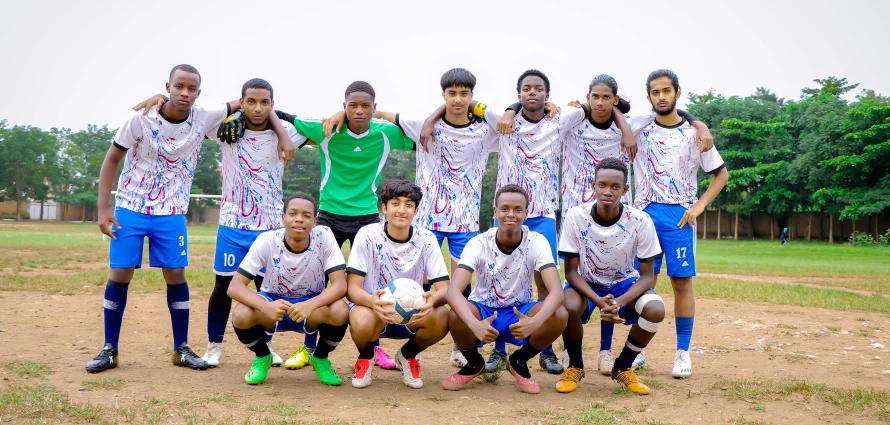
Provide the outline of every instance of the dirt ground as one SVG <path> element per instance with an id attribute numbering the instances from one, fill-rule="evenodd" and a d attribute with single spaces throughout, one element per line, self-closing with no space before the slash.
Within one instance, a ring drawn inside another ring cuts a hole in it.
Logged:
<path id="1" fill-rule="evenodd" d="M 466 391 L 452 392 L 442 390 L 441 381 L 454 370 L 447 362 L 451 342 L 450 337 L 425 352 L 421 364 L 425 387 L 415 391 L 401 384 L 399 372 L 376 369 L 372 387 L 359 390 L 348 385 L 356 350 L 348 336 L 330 358 L 345 381 L 341 388 L 323 387 L 309 368 L 295 372 L 274 368 L 263 386 L 250 387 L 242 381 L 253 355 L 228 331 L 221 367 L 202 372 L 173 367 L 169 360 L 171 333 L 164 293 L 130 294 L 121 337 L 121 367 L 96 375 L 86 375 L 83 366 L 102 346 L 101 287 L 88 295 L 52 295 L 24 292 L 0 292 L 0 361 L 27 360 L 48 364 L 54 372 L 44 380 L 68 394 L 72 401 L 118 407 L 134 404 L 152 396 L 169 401 L 223 395 L 235 398 L 204 405 L 197 409 L 241 424 L 252 413 L 279 402 L 300 406 L 299 418 L 308 421 L 337 420 L 360 424 L 383 423 L 526 424 L 582 421 L 579 416 L 587 406 L 605 406 L 608 412 L 625 412 L 616 416 L 614 423 L 726 424 L 731 423 L 809 424 L 886 423 L 872 411 L 846 411 L 817 397 L 792 396 L 762 400 L 734 399 L 725 394 L 725 380 L 769 380 L 780 383 L 798 380 L 844 388 L 890 388 L 890 338 L 890 318 L 887 314 L 858 312 L 853 313 L 766 304 L 739 303 L 699 298 L 692 354 L 694 376 L 682 381 L 669 376 L 675 347 L 672 302 L 668 296 L 668 319 L 647 350 L 649 366 L 642 376 L 658 383 L 650 396 L 635 396 L 616 391 L 617 385 L 595 371 L 600 328 L 595 324 L 585 326 L 586 377 L 577 391 L 567 395 L 552 390 L 559 377 L 542 372 L 533 358 L 533 373 L 543 389 L 541 395 L 520 394 L 508 372 L 492 383 L 474 382 Z M 197 353 L 202 355 L 206 342 L 206 296 L 193 293 L 190 342 Z M 282 356 L 302 343 L 302 334 L 277 334 L 272 344 Z M 125 382 L 120 388 L 82 390 L 84 379 L 121 378 Z M 34 382 L 0 368 L 5 385 Z M 627 332 L 616 327 L 613 353 L 617 356 Z M 384 348 L 393 355 L 401 342 L 384 340 Z M 182 417 L 162 417 L 161 423 L 184 423 Z"/>

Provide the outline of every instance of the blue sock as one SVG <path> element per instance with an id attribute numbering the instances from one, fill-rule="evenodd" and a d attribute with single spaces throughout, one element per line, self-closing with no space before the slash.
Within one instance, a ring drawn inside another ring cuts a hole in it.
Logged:
<path id="1" fill-rule="evenodd" d="M 497 351 L 505 355 L 506 355 L 507 350 L 506 349 L 506 342 L 503 340 L 499 339 L 495 341 L 495 351 Z"/>
<path id="2" fill-rule="evenodd" d="M 306 334 L 305 337 L 304 341 L 304 345 L 309 349 L 315 350 L 317 346 L 317 338 L 318 332 L 311 334 Z"/>
<path id="3" fill-rule="evenodd" d="M 218 311 L 208 310 L 208 321 L 207 326 L 209 342 L 216 343 L 223 343 L 225 331 L 229 316 L 229 311 Z"/>
<path id="4" fill-rule="evenodd" d="M 541 352 L 541 354 L 552 354 L 553 352 L 553 350 L 552 345 L 548 345 L 548 346 L 544 348 Z"/>
<path id="5" fill-rule="evenodd" d="M 606 322 L 600 321 L 601 328 L 601 332 L 600 351 L 606 350 L 611 351 L 614 328 L 614 324 L 610 322 Z"/>
<path id="6" fill-rule="evenodd" d="M 105 342 L 109 344 L 117 351 L 124 312 L 127 302 L 128 290 L 129 284 L 116 282 L 109 279 L 107 282 L 104 297 L 104 324 Z"/>
<path id="7" fill-rule="evenodd" d="M 677 348 L 679 350 L 683 350 L 687 351 L 689 350 L 694 324 L 694 316 L 692 317 L 676 317 Z"/>
<path id="8" fill-rule="evenodd" d="M 168 308 L 170 313 L 173 333 L 174 350 L 180 347 L 182 344 L 187 342 L 188 336 L 189 317 L 190 309 L 190 297 L 189 288 L 187 283 L 181 283 L 183 284 L 167 285 L 167 296 Z"/>

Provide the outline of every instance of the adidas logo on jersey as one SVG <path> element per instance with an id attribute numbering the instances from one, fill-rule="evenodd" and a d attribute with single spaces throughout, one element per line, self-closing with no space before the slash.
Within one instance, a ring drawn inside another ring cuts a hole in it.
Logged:
<path id="1" fill-rule="evenodd" d="M 357 147 L 352 151 L 355 152 L 360 152 L 362 151 L 360 147 L 359 146 L 355 146 Z"/>
<path id="2" fill-rule="evenodd" d="M 186 256 L 187 254 L 185 250 L 183 250 L 182 249 L 181 256 Z"/>
<path id="3" fill-rule="evenodd" d="M 689 265 L 688 262 L 684 261 L 681 266 L 686 267 L 690 266 Z"/>

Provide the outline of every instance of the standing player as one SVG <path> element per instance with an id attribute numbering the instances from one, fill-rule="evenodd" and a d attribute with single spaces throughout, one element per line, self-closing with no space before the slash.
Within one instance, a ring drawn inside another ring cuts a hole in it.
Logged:
<path id="1" fill-rule="evenodd" d="M 416 184 L 424 191 L 413 224 L 429 230 L 435 235 L 440 247 L 447 238 L 452 274 L 456 267 L 465 245 L 470 239 L 478 234 L 482 183 L 489 153 L 496 149 L 499 134 L 482 119 L 469 111 L 476 82 L 475 76 L 465 68 L 454 68 L 442 75 L 440 84 L 445 105 L 444 116 L 435 122 L 434 142 L 417 151 L 417 162 Z M 406 119 L 401 115 L 388 112 L 376 111 L 374 116 L 397 124 L 414 142 L 419 142 L 424 121 Z M 463 367 L 467 362 L 453 343 L 451 357 L 452 366 Z M 329 119 L 328 127 L 342 125 L 343 115 L 339 113 Z M 471 287 L 467 287 L 464 295 L 469 296 Z"/>
<path id="2" fill-rule="evenodd" d="M 600 307 L 602 322 L 633 325 L 624 348 L 610 371 L 611 377 L 638 394 L 648 394 L 651 390 L 637 378 L 632 368 L 634 360 L 662 325 L 665 313 L 663 300 L 650 289 L 654 281 L 653 263 L 662 253 L 651 218 L 640 210 L 624 205 L 621 201 L 629 186 L 627 182 L 628 170 L 623 161 L 616 158 L 604 158 L 595 167 L 593 188 L 597 201 L 573 207 L 565 217 L 561 235 L 559 252 L 564 257 L 567 282 L 564 293 L 568 319 L 563 338 L 569 357 L 569 365 L 556 386 L 557 392 L 566 393 L 574 391 L 584 374 L 582 351 L 583 324 L 587 324 L 594 309 Z M 639 272 L 635 269 L 634 262 L 638 258 Z"/>
<path id="3" fill-rule="evenodd" d="M 529 199 L 526 191 L 517 185 L 509 184 L 500 188 L 495 196 L 496 207 L 495 212 L 501 225 L 475 237 L 466 246 L 458 268 L 454 274 L 454 283 L 448 292 L 448 301 L 452 309 L 449 315 L 451 333 L 468 362 L 464 368 L 445 379 L 442 386 L 447 390 L 461 390 L 485 369 L 485 360 L 478 351 L 477 344 L 502 340 L 521 347 L 507 359 L 507 368 L 516 380 L 520 391 L 535 394 L 540 391 L 527 366 L 527 362 L 555 340 L 565 328 L 567 317 L 557 269 L 549 246 L 543 236 L 524 225 Z M 540 273 L 549 291 L 543 302 L 533 300 L 533 277 L 536 272 Z M 461 295 L 475 271 L 476 285 L 468 301 Z"/>
<path id="4" fill-rule="evenodd" d="M 209 300 L 207 325 L 209 342 L 203 358 L 212 368 L 218 366 L 223 349 L 222 343 L 231 308 L 231 299 L 227 294 L 232 278 L 254 241 L 264 232 L 282 227 L 283 196 L 282 185 L 284 162 L 278 155 L 278 137 L 271 128 L 269 120 L 274 104 L 273 87 L 264 79 L 251 79 L 242 86 L 240 101 L 246 130 L 238 143 L 222 143 L 215 128 L 208 132 L 209 137 L 218 142 L 222 157 L 222 193 L 214 265 L 215 285 Z M 301 146 L 307 139 L 298 134 L 291 123 L 281 121 L 286 129 L 294 146 Z M 262 273 L 254 273 L 257 291 L 262 285 Z M 272 352 L 274 366 L 281 366 L 281 358 Z"/>
<path id="5" fill-rule="evenodd" d="M 358 230 L 366 225 L 379 222 L 377 190 L 384 164 L 392 150 L 412 150 L 415 143 L 396 126 L 386 121 L 373 119 L 376 93 L 371 85 L 361 80 L 348 85 L 345 94 L 344 110 L 346 118 L 347 130 L 325 137 L 322 121 L 302 119 L 287 113 L 275 111 L 279 118 L 293 123 L 299 133 L 313 140 L 321 140 L 318 151 L 321 165 L 322 178 L 319 193 L 319 223 L 330 228 L 341 246 L 347 239 L 352 246 Z M 284 366 L 294 368 L 307 364 L 310 350 L 302 346 Z M 377 356 L 377 365 L 386 369 L 394 369 L 398 365 L 378 345 L 375 349 Z M 306 344 L 312 345 L 314 337 L 307 335 Z"/>
<path id="6" fill-rule="evenodd" d="M 86 371 L 94 373 L 118 366 L 118 345 L 124 310 L 127 302 L 128 287 L 136 268 L 141 268 L 144 238 L 149 238 L 150 266 L 161 267 L 167 287 L 167 302 L 173 329 L 173 365 L 205 370 L 209 364 L 195 355 L 187 343 L 190 295 L 184 269 L 188 265 L 186 219 L 190 191 L 199 150 L 207 130 L 219 124 L 228 114 L 231 105 L 223 105 L 216 109 L 208 110 L 192 106 L 200 94 L 201 76 L 191 65 L 178 65 L 171 70 L 166 89 L 172 99 L 159 108 L 153 108 L 145 114 L 134 114 L 118 131 L 101 167 L 98 205 L 100 231 L 111 238 L 109 250 L 111 270 L 104 296 L 105 345 L 99 354 L 86 364 Z M 114 211 L 109 206 L 110 191 L 121 158 L 125 163 L 118 184 Z"/>
<path id="7" fill-rule="evenodd" d="M 350 332 L 359 352 L 352 383 L 354 388 L 366 388 L 373 380 L 372 364 L 375 351 L 374 343 L 380 338 L 408 339 L 396 355 L 403 382 L 410 388 L 421 388 L 420 365 L 417 357 L 423 350 L 444 338 L 448 332 L 448 310 L 445 306 L 449 278 L 441 252 L 432 233 L 428 230 L 411 225 L 422 197 L 421 188 L 405 180 L 391 180 L 382 188 L 380 198 L 387 222 L 365 226 L 357 234 L 354 247 L 350 253 L 348 265 L 348 300 L 354 304 L 350 313 Z M 437 286 L 435 295 L 425 292 L 426 305 L 405 325 L 400 324 L 401 318 L 396 314 L 391 302 L 382 302 L 383 287 L 397 278 L 408 278 L 417 282 L 428 281 L 426 291 L 432 285 Z"/>
<path id="8" fill-rule="evenodd" d="M 345 336 L 348 322 L 348 307 L 342 299 L 346 292 L 345 261 L 332 232 L 326 226 L 316 226 L 317 205 L 314 199 L 305 195 L 293 195 L 285 203 L 281 219 L 285 227 L 263 233 L 256 238 L 231 282 L 227 295 L 238 302 L 233 313 L 233 326 L 237 336 L 256 356 L 249 371 L 244 377 L 246 384 L 255 385 L 265 382 L 272 360 L 272 355 L 266 344 L 266 335 L 278 331 L 292 331 L 310 334 L 317 332 L 322 336 L 310 359 L 310 363 L 323 384 L 336 386 L 342 383 L 327 356 Z M 267 274 L 258 293 L 249 290 L 247 286 L 264 268 Z"/>
<path id="9" fill-rule="evenodd" d="M 647 79 L 647 97 L 657 115 L 654 122 L 638 133 L 637 138 L 639 150 L 634 162 L 636 188 L 635 206 L 649 214 L 654 222 L 660 244 L 667 256 L 666 267 L 674 291 L 677 338 L 677 347 L 672 374 L 676 378 L 689 377 L 692 372 L 691 360 L 688 352 L 693 328 L 695 307 L 692 279 L 695 274 L 695 231 L 696 219 L 722 190 L 728 179 L 728 172 L 716 148 L 701 153 L 696 142 L 696 130 L 676 112 L 676 103 L 681 94 L 678 78 L 671 70 L 662 69 L 651 72 Z M 714 176 L 708 188 L 699 200 L 697 197 L 697 173 L 699 168 Z M 662 261 L 660 257 L 654 264 L 656 282 Z"/>

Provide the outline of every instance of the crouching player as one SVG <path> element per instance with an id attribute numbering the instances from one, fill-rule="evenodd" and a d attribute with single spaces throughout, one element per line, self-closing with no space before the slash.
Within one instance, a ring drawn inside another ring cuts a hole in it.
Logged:
<path id="1" fill-rule="evenodd" d="M 471 239 L 464 249 L 457 269 L 454 273 L 454 283 L 449 285 L 448 300 L 452 308 L 449 323 L 452 336 L 467 360 L 467 365 L 444 380 L 443 387 L 447 390 L 461 390 L 485 369 L 485 360 L 478 351 L 478 345 L 501 340 L 521 347 L 508 358 L 507 367 L 517 382 L 520 391 L 533 394 L 539 393 L 540 387 L 531 376 L 526 363 L 552 343 L 564 330 L 567 318 L 558 273 L 549 244 L 545 237 L 523 225 L 527 215 L 528 195 L 519 185 L 509 184 L 498 189 L 495 198 L 496 208 L 495 212 L 499 226 Z M 535 272 L 540 272 L 548 292 L 544 300 L 536 301 L 533 293 Z M 474 270 L 476 274 L 476 285 L 468 301 L 461 293 L 468 285 Z"/>
<path id="2" fill-rule="evenodd" d="M 448 311 L 445 305 L 449 277 L 436 237 L 431 231 L 411 225 L 422 197 L 421 188 L 405 180 L 391 180 L 382 188 L 380 198 L 386 222 L 367 225 L 358 230 L 349 258 L 348 269 L 348 300 L 353 303 L 349 316 L 350 332 L 359 352 L 352 383 L 354 388 L 365 388 L 372 383 L 376 341 L 380 338 L 408 339 L 396 355 L 396 363 L 402 374 L 402 381 L 410 388 L 418 389 L 422 387 L 418 354 L 444 338 L 448 332 Z M 408 278 L 418 282 L 428 281 L 425 295 L 426 305 L 404 326 L 391 303 L 380 300 L 385 285 L 399 278 Z M 428 291 L 433 284 L 437 288 L 434 296 Z"/>
<path id="3" fill-rule="evenodd" d="M 662 252 L 652 220 L 645 212 L 619 202 L 627 189 L 627 168 L 621 160 L 609 156 L 595 166 L 593 186 L 596 201 L 571 208 L 565 219 L 558 252 L 565 258 L 565 274 L 567 282 L 564 292 L 568 321 L 563 337 L 570 364 L 555 387 L 559 393 L 573 392 L 584 375 L 582 352 L 583 324 L 586 324 L 595 308 L 600 308 L 602 322 L 632 324 L 625 347 L 613 365 L 611 377 L 637 394 L 650 394 L 650 389 L 638 379 L 631 366 L 638 353 L 644 349 L 661 326 L 665 315 L 664 302 L 651 288 L 654 278 L 653 261 L 661 256 Z M 634 267 L 635 256 L 639 263 L 639 273 Z"/>
<path id="4" fill-rule="evenodd" d="M 272 356 L 264 337 L 276 331 L 293 331 L 303 333 L 319 333 L 320 339 L 310 361 L 321 382 L 327 385 L 339 385 L 343 382 L 330 363 L 328 355 L 344 337 L 348 322 L 348 306 L 342 299 L 346 292 L 345 260 L 331 230 L 324 226 L 315 226 L 318 210 L 317 202 L 307 195 L 293 195 L 285 201 L 282 220 L 284 227 L 261 234 L 252 245 L 229 286 L 227 294 L 239 303 L 234 309 L 232 322 L 237 338 L 257 355 L 249 371 L 245 376 L 245 382 L 251 385 L 263 384 L 271 365 Z M 263 268 L 267 270 L 260 291 L 256 292 L 246 287 Z M 326 277 L 330 285 L 325 287 Z"/>

